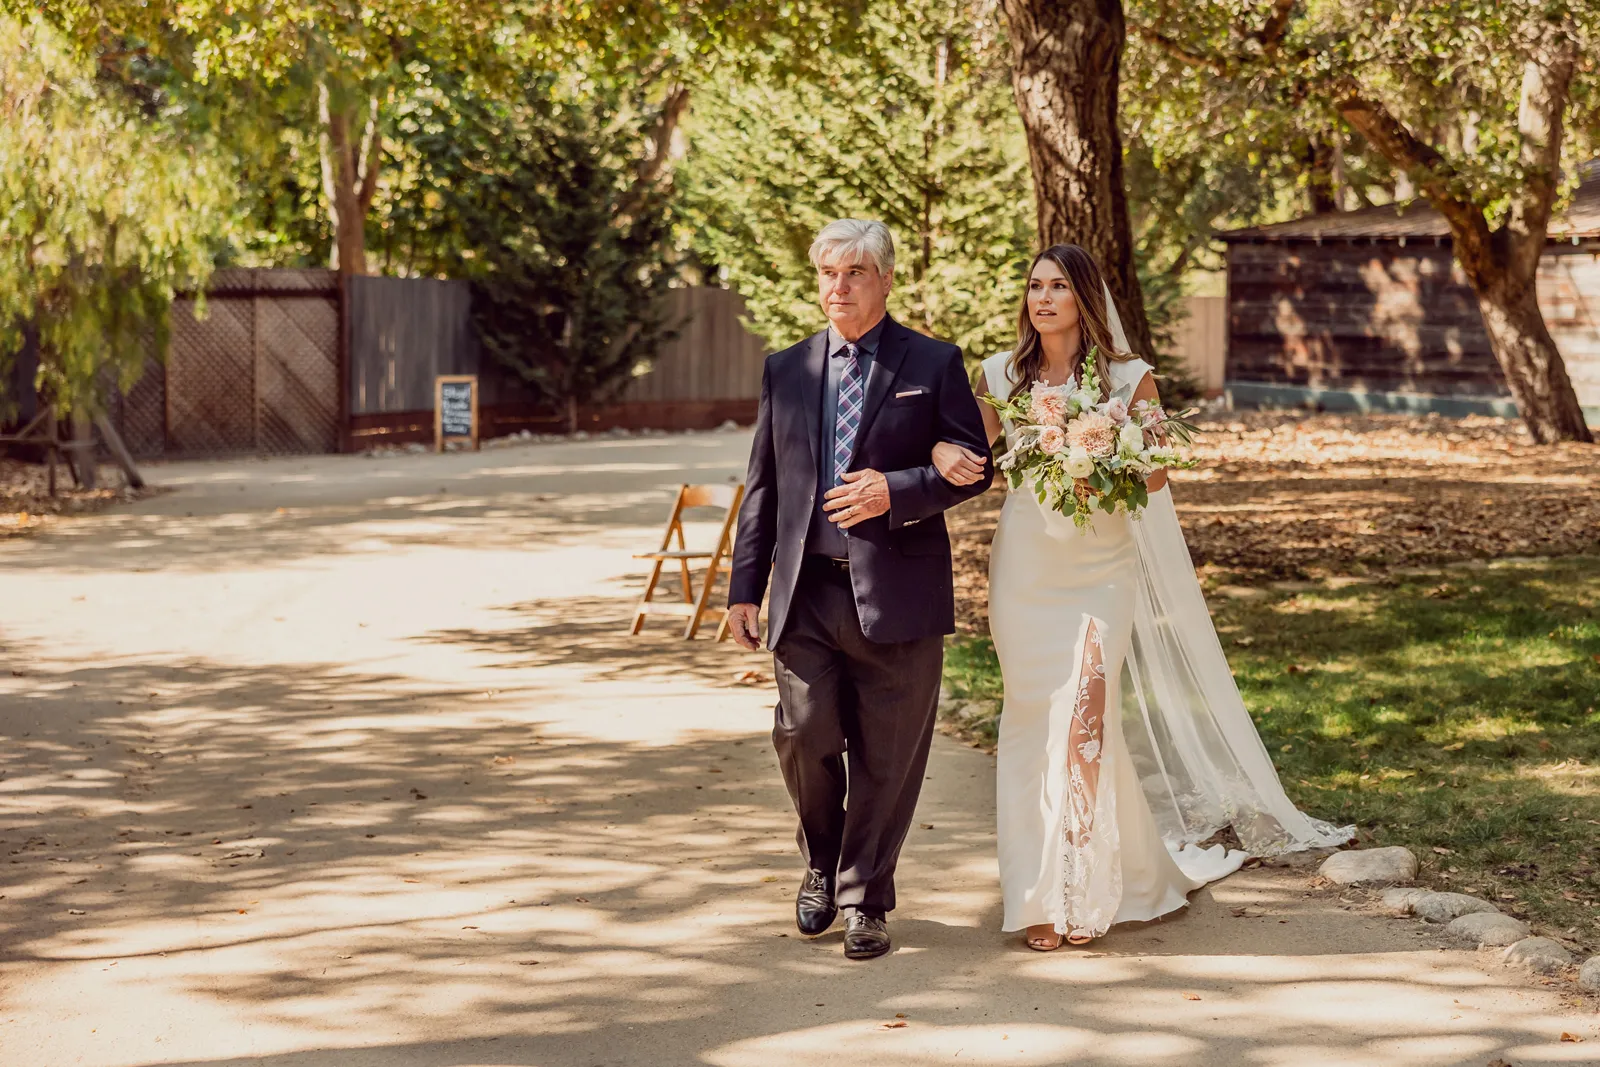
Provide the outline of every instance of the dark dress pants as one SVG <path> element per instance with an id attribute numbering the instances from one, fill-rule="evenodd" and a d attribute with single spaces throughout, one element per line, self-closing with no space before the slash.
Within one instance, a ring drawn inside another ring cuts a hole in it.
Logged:
<path id="1" fill-rule="evenodd" d="M 809 867 L 837 874 L 836 901 L 840 908 L 881 915 L 895 908 L 894 870 L 914 813 L 928 757 L 942 672 L 943 638 L 935 636 L 897 643 L 873 643 L 862 634 L 848 573 L 827 562 L 806 559 L 782 637 L 773 651 L 779 695 L 773 739 L 785 781 L 799 817 L 798 845 Z"/>

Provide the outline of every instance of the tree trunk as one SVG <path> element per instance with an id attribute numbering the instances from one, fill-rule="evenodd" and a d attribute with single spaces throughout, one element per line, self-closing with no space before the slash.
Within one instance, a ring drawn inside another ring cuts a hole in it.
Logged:
<path id="1" fill-rule="evenodd" d="M 1028 142 L 1041 244 L 1074 243 L 1086 248 L 1099 262 L 1115 298 L 1132 348 L 1139 354 L 1153 358 L 1153 345 L 1136 269 L 1123 175 L 1123 156 L 1118 117 L 1120 62 L 1125 43 L 1125 25 L 1121 0 L 1002 0 L 1011 40 L 1013 89 Z"/>
<path id="2" fill-rule="evenodd" d="M 366 274 L 365 220 L 376 191 L 376 181 L 380 163 L 381 143 L 377 131 L 377 98 L 368 96 L 364 110 L 330 89 L 327 79 L 318 83 L 319 122 L 321 126 L 320 157 L 324 194 L 334 235 L 330 266 L 345 274 Z"/>
<path id="3" fill-rule="evenodd" d="M 1305 157 L 1311 213 L 1319 215 L 1331 213 L 1341 210 L 1335 173 L 1336 156 L 1333 144 L 1325 139 L 1314 137 L 1308 141 Z"/>
<path id="4" fill-rule="evenodd" d="M 1479 304 L 1492 349 L 1519 411 L 1534 440 L 1542 444 L 1593 440 L 1561 355 L 1550 334 L 1537 301 L 1537 290 L 1531 279 L 1517 285 L 1506 272 L 1499 284 L 1479 289 Z"/>
<path id="5" fill-rule="evenodd" d="M 98 489 L 97 462 L 92 434 L 92 422 L 89 414 L 80 404 L 73 409 L 70 418 L 72 444 L 71 461 L 76 479 L 81 489 L 92 490 Z"/>
<path id="6" fill-rule="evenodd" d="M 1565 111 L 1578 55 L 1576 41 L 1558 30 L 1548 30 L 1524 66 L 1518 121 L 1523 179 L 1500 228 L 1490 229 L 1484 205 L 1463 197 L 1450 183 L 1451 165 L 1433 146 L 1421 141 L 1379 102 L 1354 88 L 1337 106 L 1344 119 L 1396 166 L 1417 173 L 1422 190 L 1450 225 L 1454 256 L 1477 296 L 1492 349 L 1520 413 L 1534 439 L 1543 445 L 1564 440 L 1593 441 L 1560 353 L 1550 335 L 1537 300 L 1537 270 L 1547 243 L 1548 226 L 1558 187 L 1558 169 Z"/>
<path id="7" fill-rule="evenodd" d="M 673 87 L 668 93 L 648 135 L 649 151 L 640 163 L 627 195 L 622 198 L 617 210 L 618 216 L 631 216 L 664 178 L 670 180 L 674 138 L 689 107 L 691 96 L 689 88 L 681 84 Z"/>

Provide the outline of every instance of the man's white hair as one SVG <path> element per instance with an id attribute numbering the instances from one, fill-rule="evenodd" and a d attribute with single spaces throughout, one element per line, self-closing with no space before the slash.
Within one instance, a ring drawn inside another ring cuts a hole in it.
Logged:
<path id="1" fill-rule="evenodd" d="M 849 262 L 871 262 L 882 275 L 894 270 L 895 254 L 892 236 L 886 225 L 875 220 L 841 219 L 828 224 L 820 230 L 809 249 L 809 258 L 814 267 L 820 268 L 823 261 L 843 257 Z"/>

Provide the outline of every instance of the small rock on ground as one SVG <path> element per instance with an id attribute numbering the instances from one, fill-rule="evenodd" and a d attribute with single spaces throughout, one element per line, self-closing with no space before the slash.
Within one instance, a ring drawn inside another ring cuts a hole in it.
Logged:
<path id="1" fill-rule="evenodd" d="M 1409 882 L 1415 877 L 1418 867 L 1416 858 L 1410 850 L 1398 845 L 1376 849 L 1341 851 L 1329 856 L 1318 872 L 1330 881 L 1341 885 L 1368 885 L 1375 886 Z"/>
<path id="2" fill-rule="evenodd" d="M 1528 937 L 1511 944 L 1505 951 L 1503 958 L 1506 964 L 1521 966 L 1541 974 L 1553 974 L 1571 964 L 1572 956 L 1566 948 L 1552 939 L 1543 937 Z"/>
<path id="3" fill-rule="evenodd" d="M 1600 992 L 1600 954 L 1586 961 L 1580 968 L 1578 974 L 1578 983 L 1581 988 L 1593 992 Z"/>
<path id="4" fill-rule="evenodd" d="M 1497 908 L 1489 902 L 1468 895 L 1448 892 L 1427 893 L 1413 902 L 1412 913 L 1428 922 L 1447 923 L 1463 915 L 1477 913 L 1497 912 Z"/>
<path id="5" fill-rule="evenodd" d="M 1428 894 L 1428 890 L 1416 887 L 1390 888 L 1382 893 L 1381 904 L 1387 910 L 1398 915 L 1408 915 L 1412 913 L 1413 906 L 1418 899 Z"/>
<path id="6" fill-rule="evenodd" d="M 1479 946 L 1501 947 L 1510 946 L 1528 939 L 1531 931 L 1526 924 L 1509 916 L 1491 911 L 1464 914 L 1451 921 L 1446 928 L 1446 933 Z"/>

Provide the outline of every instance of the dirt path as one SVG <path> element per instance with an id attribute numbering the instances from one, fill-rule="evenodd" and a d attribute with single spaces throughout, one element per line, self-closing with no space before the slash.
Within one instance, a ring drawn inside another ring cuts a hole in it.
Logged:
<path id="1" fill-rule="evenodd" d="M 790 918 L 797 873 L 787 801 L 767 743 L 771 696 L 764 658 L 657 634 L 629 640 L 622 624 L 641 569 L 628 555 L 653 537 L 677 482 L 721 480 L 742 471 L 745 437 L 717 435 L 519 447 L 473 455 L 326 458 L 164 466 L 151 473 L 178 491 L 0 547 L 0 1065 L 114 1067 L 597 1067 L 601 1065 L 1052 1064 L 1450 1065 L 1596 1063 L 1600 1029 L 1565 998 L 1308 884 L 1305 867 L 1250 870 L 1196 896 L 1188 915 L 1108 936 L 1090 953 L 1030 954 L 998 933 L 990 758 L 940 738 L 903 868 L 896 955 L 867 965 L 841 959 L 838 930 L 813 943 L 794 934 Z M 735 681 L 748 668 L 764 671 L 758 686 Z"/>

